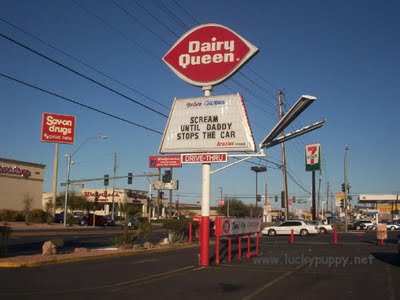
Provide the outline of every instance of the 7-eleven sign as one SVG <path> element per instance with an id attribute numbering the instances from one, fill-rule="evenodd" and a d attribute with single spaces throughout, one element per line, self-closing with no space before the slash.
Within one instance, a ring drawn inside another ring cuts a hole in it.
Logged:
<path id="1" fill-rule="evenodd" d="M 317 144 L 307 145 L 306 148 L 305 156 L 306 164 L 306 171 L 311 171 L 320 170 L 321 168 L 321 147 L 319 143 Z"/>

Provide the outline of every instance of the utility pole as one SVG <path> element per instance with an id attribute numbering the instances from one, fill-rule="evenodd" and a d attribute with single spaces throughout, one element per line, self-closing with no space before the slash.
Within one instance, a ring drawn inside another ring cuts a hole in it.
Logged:
<path id="1" fill-rule="evenodd" d="M 345 217 L 345 232 L 349 231 L 348 230 L 348 198 L 347 200 L 348 195 L 347 191 L 348 187 L 347 170 L 347 153 L 349 149 L 347 145 L 345 145 L 344 165 L 344 193 Z"/>
<path id="2" fill-rule="evenodd" d="M 328 210 L 328 207 L 331 213 L 331 217 L 332 215 L 332 210 L 329 205 L 329 188 L 330 190 L 329 182 L 327 182 L 327 187 L 326 206 L 327 209 L 325 210 Z"/>
<path id="3" fill-rule="evenodd" d="M 115 151 L 114 153 L 113 168 L 113 172 L 114 176 L 112 186 L 112 210 L 111 217 L 114 222 L 115 219 L 115 200 L 114 196 L 115 188 L 115 181 L 117 166 L 116 167 L 117 155 Z"/>
<path id="4" fill-rule="evenodd" d="M 287 178 L 286 162 L 285 147 L 285 142 L 281 143 L 282 153 L 282 162 L 283 174 L 284 188 L 285 208 L 285 220 L 288 220 L 289 209 L 288 204 L 288 197 Z M 282 119 L 284 115 L 283 112 L 283 107 L 282 99 L 283 93 L 280 89 L 278 92 L 278 98 L 280 115 L 280 119 Z M 284 131 L 282 131 L 281 135 L 284 136 Z"/>
<path id="5" fill-rule="evenodd" d="M 321 198 L 320 196 L 321 184 L 322 178 L 321 174 L 321 170 L 319 170 L 319 175 L 318 190 L 318 211 L 316 212 L 320 211 L 322 212 Z"/>

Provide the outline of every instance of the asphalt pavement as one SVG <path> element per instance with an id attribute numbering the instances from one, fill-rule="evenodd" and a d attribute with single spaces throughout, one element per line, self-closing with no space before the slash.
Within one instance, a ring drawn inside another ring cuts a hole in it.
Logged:
<path id="1" fill-rule="evenodd" d="M 33 268 L 0 269 L 0 299 L 86 299 L 91 296 L 100 299 L 118 298 L 123 299 L 184 299 L 281 299 L 400 299 L 400 262 L 395 242 L 400 232 L 390 232 L 388 242 L 381 246 L 371 232 L 357 232 L 339 235 L 338 244 L 334 246 L 331 234 L 306 237 L 295 237 L 294 244 L 289 244 L 289 237 L 261 237 L 259 256 L 248 259 L 244 257 L 238 260 L 237 242 L 233 243 L 233 262 L 227 262 L 227 247 L 223 243 L 220 264 L 215 264 L 214 247 L 210 252 L 210 264 L 207 268 L 198 265 L 198 248 L 163 251 L 154 251 L 130 256 L 105 258 L 64 264 L 47 265 Z M 246 243 L 242 243 L 243 255 L 246 255 Z"/>

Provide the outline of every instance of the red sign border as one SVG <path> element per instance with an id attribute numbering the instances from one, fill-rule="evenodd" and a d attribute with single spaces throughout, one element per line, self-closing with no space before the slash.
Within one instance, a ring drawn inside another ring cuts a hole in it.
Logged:
<path id="1" fill-rule="evenodd" d="M 179 38 L 163 57 L 162 59 L 173 72 L 180 78 L 190 84 L 196 86 L 204 87 L 217 85 L 223 82 L 228 79 L 234 74 L 250 60 L 254 55 L 258 53 L 259 49 L 237 33 L 229 28 L 219 24 L 213 23 L 207 23 L 194 27 Z M 206 27 L 210 27 L 210 26 L 222 28 L 229 31 L 235 35 L 242 40 L 242 42 L 246 44 L 249 48 L 249 52 L 245 56 L 241 62 L 232 70 L 223 77 L 216 79 L 212 81 L 204 82 L 195 81 L 184 75 L 178 70 L 164 59 L 183 39 L 184 39 L 195 31 L 202 28 Z"/>
<path id="2" fill-rule="evenodd" d="M 69 144 L 71 145 L 74 144 L 75 140 L 75 134 L 76 120 L 76 116 L 63 114 L 54 113 L 46 112 L 42 112 L 41 129 L 41 141 L 44 142 L 52 143 Z M 45 113 L 46 114 L 56 116 L 65 116 L 73 118 L 73 123 L 72 130 L 73 128 L 72 137 L 72 142 L 61 141 L 57 140 L 51 140 L 43 139 L 44 120 Z"/>

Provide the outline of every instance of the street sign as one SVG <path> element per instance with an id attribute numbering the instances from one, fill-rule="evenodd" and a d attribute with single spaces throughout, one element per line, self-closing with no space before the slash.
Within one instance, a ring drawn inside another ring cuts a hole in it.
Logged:
<path id="1" fill-rule="evenodd" d="M 75 123 L 75 116 L 57 114 L 49 113 L 43 113 L 42 115 L 41 138 L 41 142 L 46 142 L 72 144 L 74 143 Z"/>
<path id="2" fill-rule="evenodd" d="M 164 168 L 181 167 L 181 156 L 177 155 L 175 156 L 150 156 L 149 159 L 149 167 L 152 168 Z"/>
<path id="3" fill-rule="evenodd" d="M 242 97 L 238 94 L 233 94 L 229 95 L 201 97 L 181 99 L 175 99 L 161 143 L 159 153 L 182 153 L 189 152 L 193 153 L 212 152 L 226 152 L 255 151 L 255 144 Z"/>
<path id="4" fill-rule="evenodd" d="M 182 154 L 181 157 L 182 163 L 220 163 L 227 162 L 228 158 L 228 157 L 227 153 L 214 153 L 212 154 Z"/>
<path id="5" fill-rule="evenodd" d="M 178 77 L 192 85 L 205 87 L 206 86 L 213 86 L 223 82 L 231 76 L 237 71 L 254 55 L 258 52 L 257 48 L 235 32 L 228 28 L 218 24 L 203 24 L 192 29 L 182 36 L 172 47 L 163 58 L 164 61 Z"/>
<path id="6" fill-rule="evenodd" d="M 177 180 L 173 180 L 169 182 L 157 181 L 155 181 L 151 183 L 152 185 L 152 189 L 155 190 L 178 190 L 179 188 L 179 181 Z"/>
<path id="7" fill-rule="evenodd" d="M 69 185 L 71 188 L 82 189 L 84 188 L 84 184 L 71 184 Z"/>

